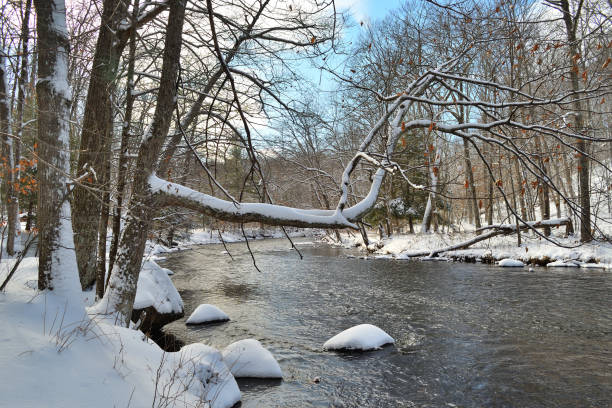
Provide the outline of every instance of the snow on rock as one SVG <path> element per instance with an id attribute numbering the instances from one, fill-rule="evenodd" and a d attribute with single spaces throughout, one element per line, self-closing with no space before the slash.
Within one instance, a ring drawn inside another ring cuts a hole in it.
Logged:
<path id="1" fill-rule="evenodd" d="M 194 311 L 187 320 L 185 324 L 198 324 L 210 322 L 226 321 L 230 320 L 229 316 L 219 308 L 213 305 L 207 304 L 200 304 Z"/>
<path id="2" fill-rule="evenodd" d="M 146 260 L 138 277 L 137 291 L 134 304 L 134 309 L 144 309 L 148 307 L 153 307 L 159 314 L 175 314 L 183 312 L 183 302 L 177 290 L 168 276 L 167 270 L 151 260 Z"/>
<path id="3" fill-rule="evenodd" d="M 506 258 L 499 261 L 498 266 L 503 267 L 524 267 L 525 265 L 522 261 L 509 258 Z"/>
<path id="4" fill-rule="evenodd" d="M 217 349 L 198 343 L 185 346 L 180 350 L 181 358 L 181 378 L 195 378 L 199 381 L 194 384 L 189 384 L 189 389 L 191 393 L 202 396 L 203 400 L 209 402 L 211 408 L 230 408 L 240 401 L 241 395 L 239 388 L 234 377 L 225 363 L 222 355 Z"/>
<path id="5" fill-rule="evenodd" d="M 381 329 L 371 324 L 362 324 L 350 328 L 336 335 L 324 343 L 323 348 L 326 350 L 368 350 L 378 349 L 384 345 L 394 343 L 394 339 Z"/>
<path id="6" fill-rule="evenodd" d="M 282 372 L 278 363 L 272 354 L 262 346 L 260 342 L 254 339 L 245 339 L 233 343 L 227 346 L 222 352 L 225 362 L 228 366 L 235 377 L 264 378 L 282 378 Z"/>
<path id="7" fill-rule="evenodd" d="M 546 265 L 548 267 L 580 267 L 581 263 L 573 260 L 556 260 L 558 261 L 551 262 Z"/>

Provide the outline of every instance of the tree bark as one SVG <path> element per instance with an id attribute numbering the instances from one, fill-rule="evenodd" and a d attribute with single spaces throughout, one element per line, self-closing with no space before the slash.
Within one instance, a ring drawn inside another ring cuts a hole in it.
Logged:
<path id="1" fill-rule="evenodd" d="M 63 0 L 35 0 L 39 51 L 38 64 L 39 79 L 37 85 L 39 155 L 38 170 L 39 198 L 38 225 L 40 229 L 38 246 L 39 252 L 39 263 L 38 286 L 40 290 L 51 289 L 64 295 L 68 301 L 75 301 L 81 297 L 74 248 L 70 206 L 67 200 L 67 185 L 70 168 L 69 161 L 69 124 L 67 120 L 70 116 L 71 94 L 67 78 L 69 40 L 66 28 L 66 8 Z"/>
<path id="2" fill-rule="evenodd" d="M 6 205 L 7 213 L 7 227 L 6 250 L 9 255 L 14 255 L 15 238 L 17 229 L 16 226 L 18 222 L 18 198 L 15 185 L 16 179 L 16 167 L 14 159 L 14 142 L 12 132 L 10 106 L 8 90 L 6 58 L 4 51 L 0 51 L 0 137 L 2 141 L 2 166 L 4 171 L 2 183 L 4 188 L 5 194 L 4 200 Z"/>
<path id="3" fill-rule="evenodd" d="M 73 217 L 73 225 L 75 232 L 75 241 L 81 284 L 84 289 L 92 286 L 96 278 L 98 231 L 102 210 L 103 190 L 107 189 L 106 170 L 107 163 L 110 158 L 110 149 L 112 133 L 112 112 L 111 97 L 119 61 L 120 51 L 117 47 L 117 38 L 115 34 L 120 21 L 125 15 L 124 3 L 120 0 L 104 0 L 101 23 L 94 56 L 83 119 L 80 150 L 77 166 L 77 173 L 85 173 L 91 168 L 94 174 L 83 182 L 83 186 L 76 186 L 74 194 Z"/>
<path id="4" fill-rule="evenodd" d="M 481 227 L 480 213 L 477 200 L 476 191 L 474 183 L 474 177 L 472 168 L 472 164 L 470 158 L 469 149 L 469 145 L 467 139 L 463 139 L 464 158 L 466 169 L 469 193 L 470 194 L 469 205 L 472 211 L 474 217 L 475 225 L 477 229 Z"/>
<path id="5" fill-rule="evenodd" d="M 121 230 L 121 220 L 124 201 L 128 162 L 127 154 L 130 137 L 130 129 L 135 98 L 133 94 L 134 84 L 133 80 L 135 68 L 136 48 L 136 30 L 132 30 L 130 38 L 130 44 L 128 62 L 127 78 L 126 97 L 126 105 L 120 145 L 119 159 L 117 179 L 116 201 L 114 211 L 112 225 L 112 239 L 109 254 L 109 278 L 115 261 L 118 247 Z M 132 24 L 136 21 L 139 11 L 139 0 L 135 0 L 132 13 Z"/>
<path id="6" fill-rule="evenodd" d="M 589 178 L 589 160 L 588 156 L 589 145 L 585 140 L 579 139 L 576 144 L 576 148 L 581 152 L 578 159 L 578 174 L 580 186 L 579 196 L 580 206 L 580 238 L 581 242 L 587 242 L 592 240 L 591 223 L 590 189 Z M 579 79 L 580 66 L 578 62 L 580 58 L 576 33 L 578 24 L 578 20 L 581 10 L 582 2 L 580 2 L 575 16 L 572 16 L 568 0 L 560 0 L 559 2 L 562 10 L 570 52 L 569 57 L 572 68 L 570 72 L 571 85 L 574 92 L 580 91 Z M 573 108 L 575 116 L 575 122 L 574 129 L 578 134 L 582 134 L 585 130 L 583 112 L 583 104 L 578 95 L 573 95 Z"/>
<path id="7" fill-rule="evenodd" d="M 160 151 L 169 129 L 176 98 L 176 85 L 182 41 L 182 31 L 185 13 L 185 0 L 171 0 L 167 26 L 160 85 L 152 125 L 141 146 L 137 160 L 136 171 L 133 182 L 132 204 L 127 215 L 126 226 L 122 236 L 119 250 L 104 297 L 100 303 L 100 312 L 114 314 L 119 324 L 127 326 L 131 317 L 141 263 L 148 232 L 156 207 L 155 199 L 150 190 L 149 177 L 153 174 Z"/>

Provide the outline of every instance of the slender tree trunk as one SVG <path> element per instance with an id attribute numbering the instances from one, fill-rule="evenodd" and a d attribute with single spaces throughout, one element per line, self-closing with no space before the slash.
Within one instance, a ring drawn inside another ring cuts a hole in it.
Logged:
<path id="1" fill-rule="evenodd" d="M 464 156 L 465 165 L 466 167 L 467 181 L 469 185 L 468 188 L 470 197 L 469 204 L 468 204 L 472 212 L 474 219 L 475 225 L 477 229 L 481 228 L 480 216 L 478 207 L 475 184 L 474 183 L 474 177 L 472 168 L 472 164 L 470 158 L 468 141 L 465 139 L 463 140 Z"/>
<path id="2" fill-rule="evenodd" d="M 2 163 L 4 171 L 4 176 L 2 182 L 5 193 L 5 200 L 7 212 L 7 227 L 6 250 L 9 255 L 15 254 L 15 239 L 17 230 L 18 216 L 18 196 L 16 190 L 16 165 L 14 159 L 14 142 L 12 133 L 11 116 L 9 101 L 7 75 L 6 57 L 3 51 L 0 51 L 0 137 L 2 141 Z"/>
<path id="3" fill-rule="evenodd" d="M 114 212 L 112 224 L 112 239 L 109 254 L 109 279 L 115 261 L 121 232 L 121 220 L 124 203 L 125 189 L 127 173 L 128 158 L 127 156 L 130 137 L 130 129 L 135 98 L 133 94 L 134 84 L 133 80 L 135 68 L 136 48 L 136 30 L 132 30 L 130 38 L 130 44 L 128 62 L 126 95 L 126 105 L 120 145 L 119 159 L 117 181 L 116 204 L 114 208 Z M 139 0 L 135 0 L 132 13 L 132 22 L 136 21 L 139 11 Z"/>
<path id="4" fill-rule="evenodd" d="M 28 81 L 28 53 L 29 31 L 29 21 L 30 19 L 32 0 L 26 0 L 20 36 L 21 47 L 20 70 L 17 81 L 18 85 L 16 113 L 15 120 L 15 127 L 16 133 L 13 141 L 14 165 L 15 163 L 13 178 L 15 184 L 19 183 L 20 177 L 21 145 L 21 141 L 23 133 L 23 118 L 25 99 L 26 85 Z M 11 233 L 9 226 L 9 236 L 7 242 L 7 247 L 14 253 L 14 241 L 16 233 L 20 230 L 19 209 L 19 199 L 18 194 L 14 194 L 14 201 L 9 204 L 9 211 L 13 213 L 9 215 L 9 223 L 12 217 L 14 231 Z"/>
<path id="5" fill-rule="evenodd" d="M 591 223 L 590 188 L 589 175 L 589 145 L 585 140 L 579 139 L 576 144 L 576 147 L 581 153 L 578 159 L 578 166 L 580 210 L 581 232 L 580 239 L 583 243 L 592 240 Z M 575 93 L 580 90 L 579 81 L 580 66 L 578 62 L 580 58 L 578 41 L 576 35 L 578 20 L 583 3 L 581 1 L 574 17 L 572 16 L 570 6 L 568 0 L 560 0 L 559 3 L 563 12 L 563 19 L 565 23 L 567 38 L 569 43 L 570 53 L 569 57 L 572 67 L 570 74 L 572 89 Z M 577 94 L 573 98 L 573 108 L 575 116 L 575 123 L 574 128 L 577 133 L 582 134 L 585 130 L 583 112 L 583 103 Z"/>
<path id="6" fill-rule="evenodd" d="M 439 174 L 440 156 L 435 148 L 431 153 L 432 157 L 431 166 L 429 170 L 430 174 L 431 184 L 431 191 L 430 191 L 425 211 L 423 217 L 421 228 L 421 233 L 426 233 L 430 231 L 433 213 L 435 212 L 436 204 L 436 196 L 438 184 Z"/>
<path id="7" fill-rule="evenodd" d="M 33 212 L 34 203 L 32 199 L 30 199 L 28 207 L 27 218 L 25 229 L 27 231 L 31 231 L 32 224 Z"/>

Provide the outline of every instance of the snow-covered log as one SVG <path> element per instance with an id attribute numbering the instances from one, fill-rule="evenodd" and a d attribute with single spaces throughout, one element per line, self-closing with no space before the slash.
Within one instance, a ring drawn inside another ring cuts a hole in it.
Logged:
<path id="1" fill-rule="evenodd" d="M 479 229 L 475 232 L 486 230 L 490 230 L 488 232 L 457 244 L 434 250 L 421 251 L 403 254 L 407 257 L 435 256 L 441 253 L 469 248 L 471 246 L 481 241 L 486 240 L 499 235 L 509 235 L 517 231 L 517 226 L 512 224 L 494 224 Z M 536 221 L 526 223 L 519 226 L 520 231 L 533 229 L 566 226 L 568 233 L 573 230 L 572 223 L 569 218 L 557 218 L 555 219 Z"/>

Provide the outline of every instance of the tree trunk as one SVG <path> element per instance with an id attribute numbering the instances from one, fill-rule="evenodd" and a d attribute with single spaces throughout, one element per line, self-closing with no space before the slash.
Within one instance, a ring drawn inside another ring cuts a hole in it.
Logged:
<path id="1" fill-rule="evenodd" d="M 115 32 L 120 21 L 125 15 L 124 1 L 119 0 L 104 0 L 103 5 L 102 18 L 95 51 L 83 119 L 80 150 L 77 166 L 78 173 L 85 173 L 91 168 L 93 173 L 83 181 L 84 186 L 77 186 L 74 193 L 73 220 L 77 256 L 81 284 L 84 289 L 92 286 L 96 278 L 98 230 L 102 209 L 100 204 L 103 198 L 101 191 L 108 188 L 105 177 L 112 136 L 112 113 L 111 96 L 113 92 L 116 73 L 120 57 Z"/>
<path id="2" fill-rule="evenodd" d="M 481 228 L 480 215 L 477 200 L 476 191 L 474 183 L 474 177 L 470 158 L 469 149 L 469 145 L 467 139 L 463 139 L 464 157 L 465 164 L 466 168 L 468 186 L 470 198 L 468 205 L 473 215 L 476 228 L 477 229 Z"/>
<path id="3" fill-rule="evenodd" d="M 74 247 L 70 205 L 67 200 L 67 187 L 69 170 L 69 119 L 71 103 L 67 74 L 69 47 L 69 38 L 66 30 L 65 5 L 63 0 L 35 0 L 39 51 L 38 66 L 39 79 L 37 85 L 39 155 L 38 170 L 39 198 L 38 223 L 40 229 L 38 245 L 39 255 L 38 286 L 40 290 L 50 289 L 65 296 L 68 302 L 79 300 L 80 291 Z"/>
<path id="4" fill-rule="evenodd" d="M 112 225 L 112 239 L 109 254 L 109 273 L 106 282 L 108 282 L 116 257 L 121 231 L 121 220 L 124 203 L 126 180 L 127 175 L 128 159 L 127 155 L 130 137 L 130 129 L 135 98 L 133 94 L 134 84 L 133 80 L 135 68 L 136 44 L 136 30 L 132 30 L 130 37 L 130 44 L 128 62 L 127 78 L 126 97 L 126 105 L 120 145 L 119 159 L 117 179 L 116 201 L 114 211 Z M 135 0 L 132 12 L 132 22 L 136 21 L 139 11 L 139 0 Z"/>
<path id="5" fill-rule="evenodd" d="M 576 144 L 576 148 L 581 152 L 578 159 L 578 165 L 580 210 L 581 232 L 580 238 L 581 242 L 587 242 L 592 240 L 591 225 L 590 187 L 589 178 L 589 147 L 587 142 L 583 139 L 579 139 Z M 570 50 L 569 57 L 572 67 L 570 75 L 572 91 L 576 92 L 580 92 L 579 79 L 580 67 L 578 63 L 580 57 L 576 35 L 578 20 L 581 11 L 582 1 L 579 6 L 575 17 L 572 16 L 568 0 L 561 0 L 559 1 L 563 14 L 563 18 L 566 28 L 566 32 Z M 583 104 L 578 95 L 573 95 L 573 109 L 575 117 L 575 123 L 574 127 L 575 131 L 580 134 L 585 131 L 583 112 Z"/>
<path id="6" fill-rule="evenodd" d="M 0 135 L 2 142 L 2 162 L 4 173 L 2 182 L 5 193 L 5 200 L 7 212 L 7 227 L 6 250 L 9 255 L 14 255 L 14 250 L 18 219 L 18 197 L 16 192 L 15 181 L 16 167 L 14 159 L 13 140 L 8 90 L 6 58 L 4 52 L 0 50 Z"/>
<path id="7" fill-rule="evenodd" d="M 157 97 L 157 103 L 150 131 L 143 142 L 139 152 L 133 184 L 133 203 L 127 215 L 126 226 L 121 239 L 120 247 L 103 300 L 100 303 L 101 312 L 114 314 L 120 325 L 128 326 L 131 316 L 138 278 L 148 232 L 156 208 L 155 201 L 149 186 L 149 178 L 153 173 L 163 143 L 168 133 L 175 104 L 177 79 L 182 38 L 182 30 L 185 12 L 185 0 L 171 0 L 170 5 L 160 85 Z"/>
<path id="8" fill-rule="evenodd" d="M 18 90 L 16 111 L 15 124 L 16 135 L 13 141 L 13 149 L 15 168 L 14 167 L 13 181 L 18 184 L 20 177 L 21 142 L 23 131 L 23 117 L 25 98 L 26 85 L 28 81 L 28 53 L 29 31 L 29 24 L 32 0 L 26 0 L 23 20 L 21 29 L 20 40 L 21 43 L 20 70 L 18 77 Z M 12 217 L 14 231 L 11 233 L 9 226 L 9 240 L 7 240 L 7 252 L 9 249 L 14 252 L 14 242 L 9 242 L 13 239 L 20 228 L 18 194 L 14 194 L 15 200 L 9 206 L 9 211 L 13 213 L 9 215 L 9 224 Z"/>
<path id="9" fill-rule="evenodd" d="M 430 170 L 431 188 L 428 199 L 422 222 L 421 231 L 422 233 L 426 233 L 430 231 L 433 213 L 435 212 L 436 204 L 436 196 L 438 181 L 438 176 L 440 160 L 440 156 L 435 149 L 431 152 L 434 159 L 432 159 Z"/>

